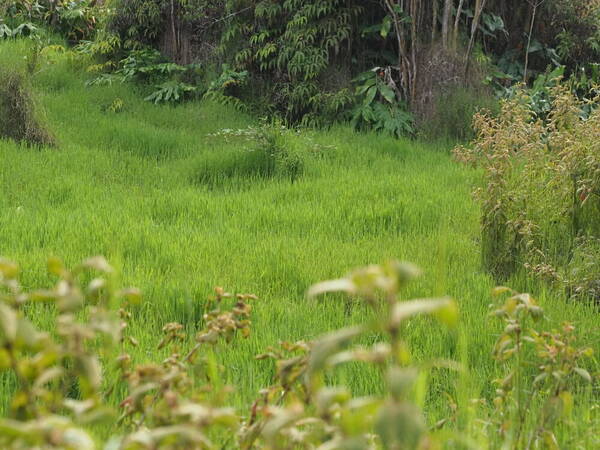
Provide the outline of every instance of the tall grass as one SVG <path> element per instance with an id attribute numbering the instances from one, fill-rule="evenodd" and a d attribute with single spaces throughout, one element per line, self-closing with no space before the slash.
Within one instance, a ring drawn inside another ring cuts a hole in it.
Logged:
<path id="1" fill-rule="evenodd" d="M 404 293 L 409 297 L 449 294 L 458 300 L 462 321 L 457 334 L 432 332 L 428 320 L 417 321 L 405 330 L 417 358 L 433 354 L 463 360 L 470 368 L 468 377 L 461 377 L 444 370 L 434 371 L 425 409 L 432 424 L 452 413 L 446 393 L 456 400 L 492 396 L 491 379 L 502 372 L 489 355 L 500 328 L 487 314 L 492 280 L 480 269 L 479 212 L 469 193 L 480 174 L 452 163 L 446 148 L 354 132 L 345 126 L 286 138 L 284 145 L 301 147 L 307 138 L 324 146 L 318 156 L 306 158 L 303 176 L 295 180 L 233 171 L 244 143 L 207 136 L 223 128 L 242 129 L 255 122 L 250 116 L 210 103 L 191 103 L 176 107 L 152 106 L 142 101 L 131 85 L 121 84 L 105 87 L 84 87 L 85 76 L 67 63 L 44 64 L 31 81 L 60 147 L 51 151 L 27 148 L 10 141 L 0 141 L 0 254 L 20 263 L 24 271 L 23 282 L 30 288 L 50 282 L 42 267 L 49 254 L 61 257 L 70 266 L 90 255 L 103 254 L 119 269 L 123 284 L 141 287 L 146 300 L 133 317 L 130 333 L 142 343 L 131 355 L 140 363 L 154 355 L 162 324 L 176 320 L 193 330 L 202 319 L 205 301 L 214 286 L 257 294 L 261 300 L 254 305 L 252 337 L 219 355 L 219 362 L 228 368 L 226 382 L 236 387 L 236 403 L 244 409 L 271 378 L 270 364 L 252 357 L 281 340 L 311 339 L 320 333 L 362 320 L 369 310 L 357 304 L 345 304 L 334 296 L 319 300 L 306 300 L 305 288 L 317 281 L 338 276 L 352 268 L 394 257 L 411 261 L 426 269 L 425 276 Z M 542 306 L 555 321 L 571 320 L 581 332 L 582 343 L 599 347 L 598 315 L 589 306 L 566 303 L 549 293 L 538 292 Z M 342 379 L 358 394 L 381 390 L 381 381 L 375 373 L 352 366 L 343 371 Z M 0 65 L 17 61 L 23 44 L 0 44 Z M 208 168 L 223 175 L 218 188 L 200 181 Z M 106 108 L 118 98 L 125 104 L 122 112 L 114 113 Z M 49 320 L 49 312 L 40 308 L 34 319 L 40 323 Z M 0 398 L 7 399 L 10 383 L 0 384 Z M 597 400 L 597 393 L 580 399 L 580 406 Z"/>

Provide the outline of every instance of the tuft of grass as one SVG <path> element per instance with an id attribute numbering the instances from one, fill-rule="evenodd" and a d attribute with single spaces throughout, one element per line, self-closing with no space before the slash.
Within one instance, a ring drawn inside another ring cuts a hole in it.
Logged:
<path id="1" fill-rule="evenodd" d="M 0 72 L 0 138 L 7 138 L 32 145 L 51 146 L 55 144 L 54 138 L 43 123 L 24 76 L 18 72 L 2 68 Z"/>

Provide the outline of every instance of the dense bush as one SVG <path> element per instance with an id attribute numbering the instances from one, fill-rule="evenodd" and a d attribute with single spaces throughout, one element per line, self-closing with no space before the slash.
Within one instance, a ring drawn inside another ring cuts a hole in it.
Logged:
<path id="1" fill-rule="evenodd" d="M 520 91 L 511 99 L 503 102 L 501 113 L 497 119 L 485 114 L 476 114 L 474 121 L 477 137 L 469 148 L 459 147 L 455 152 L 461 159 L 485 168 L 485 186 L 476 192 L 482 206 L 482 249 L 485 266 L 498 278 L 505 279 L 521 268 L 566 288 L 573 295 L 600 299 L 600 267 L 597 263 L 600 214 L 600 112 L 594 107 L 599 101 L 597 95 L 591 102 L 578 99 L 567 86 L 559 83 L 548 91 L 548 111 L 541 111 L 525 89 Z"/>
<path id="2" fill-rule="evenodd" d="M 420 114 L 423 109 L 435 109 L 436 97 L 446 95 L 436 85 L 447 83 L 448 87 L 473 85 L 458 81 L 467 71 L 463 51 L 449 50 L 448 38 L 438 45 L 436 36 L 442 27 L 446 38 L 449 33 L 446 27 L 440 26 L 435 5 L 412 6 L 410 10 L 400 12 L 402 5 L 389 9 L 394 2 L 374 2 L 373 8 L 366 8 L 362 2 L 303 0 L 282 2 L 233 0 L 221 1 L 170 2 L 159 0 L 137 0 L 132 2 L 116 2 L 108 27 L 109 31 L 118 35 L 127 49 L 152 45 L 178 63 L 188 63 L 193 60 L 217 67 L 224 62 L 235 71 L 248 73 L 249 85 L 235 94 L 260 112 L 280 117 L 287 124 L 318 126 L 353 117 L 358 128 L 382 129 L 397 135 L 412 134 L 411 120 L 407 113 L 409 108 Z M 362 80 L 355 86 L 352 79 L 360 73 L 377 66 L 386 73 L 386 84 L 395 91 L 393 105 L 388 100 L 372 99 L 365 106 L 363 96 L 354 94 L 355 89 L 361 90 Z M 445 53 L 454 55 L 454 70 L 449 72 L 443 62 L 431 57 L 426 48 L 443 48 Z M 454 26 L 454 41 L 458 40 L 459 30 L 468 34 L 468 20 L 458 20 L 466 10 L 457 12 L 458 17 Z M 403 72 L 407 64 L 412 67 L 410 84 Z M 490 37 L 496 30 L 485 23 L 482 27 Z M 420 17 L 418 24 L 407 26 L 411 22 L 410 13 Z M 201 41 L 212 46 L 212 50 L 198 49 Z M 404 55 L 401 69 L 398 57 L 393 54 L 400 52 Z M 405 42 L 397 49 L 397 41 Z M 408 52 L 412 61 L 406 61 Z"/>
<path id="3" fill-rule="evenodd" d="M 205 62 L 213 56 L 214 48 L 218 43 L 222 27 L 215 22 L 222 22 L 226 0 L 115 0 L 108 17 L 106 30 L 111 34 L 118 35 L 126 49 L 137 49 L 150 46 L 159 50 L 172 61 L 181 64 L 189 64 L 194 59 L 201 59 Z"/>
<path id="4" fill-rule="evenodd" d="M 390 71 L 382 68 L 376 68 L 358 76 L 355 81 L 357 83 L 356 94 L 358 101 L 352 112 L 352 125 L 358 129 L 371 129 L 384 132 L 396 137 L 414 134 L 413 117 L 407 110 L 407 106 L 401 102 L 397 91 L 392 87 Z"/>
<path id="5" fill-rule="evenodd" d="M 344 49 L 356 32 L 355 21 L 362 10 L 360 2 L 328 1 L 319 0 L 275 2 L 266 0 L 257 2 L 248 13 L 236 15 L 229 27 L 224 32 L 224 42 L 228 51 L 235 51 L 235 63 L 269 80 L 268 96 L 273 107 L 289 122 L 302 121 L 307 124 L 314 124 L 340 113 L 351 103 L 351 96 L 348 91 L 350 67 L 343 62 L 351 55 Z M 235 12 L 243 7 L 245 2 L 229 1 L 229 11 Z M 341 71 L 333 71 L 336 64 Z M 342 79 L 335 79 L 334 72 Z M 344 69 L 347 73 L 344 79 Z"/>
<path id="6" fill-rule="evenodd" d="M 104 3 L 93 0 L 36 0 L 32 1 L 18 0 L 0 0 L 0 39 L 2 35 L 3 21 L 5 26 L 13 29 L 13 35 L 29 33 L 42 26 L 46 26 L 61 34 L 71 42 L 75 43 L 83 39 L 91 39 L 95 34 L 103 11 L 100 5 Z M 25 28 L 25 33 L 15 32 L 15 30 L 21 30 Z"/>
<path id="7" fill-rule="evenodd" d="M 191 83 L 176 76 L 159 81 L 150 100 L 162 102 L 189 97 L 192 92 L 205 92 L 210 82 L 220 77 L 222 63 L 239 73 L 248 73 L 249 84 L 234 94 L 259 112 L 283 119 L 287 124 L 324 125 L 354 117 L 359 128 L 385 129 L 395 134 L 408 134 L 406 110 L 410 111 L 418 128 L 429 126 L 428 135 L 444 117 L 458 117 L 478 104 L 459 91 L 471 90 L 470 96 L 482 97 L 481 82 L 485 75 L 495 75 L 502 84 L 533 80 L 550 65 L 566 64 L 565 75 L 579 79 L 582 67 L 591 72 L 600 55 L 599 33 L 600 7 L 597 1 L 577 0 L 520 1 L 438 0 L 432 2 L 374 1 L 367 6 L 362 1 L 290 0 L 279 2 L 268 0 L 153 0 L 8 1 L 0 1 L 0 37 L 31 34 L 41 26 L 50 28 L 74 43 L 80 42 L 98 58 L 96 70 L 113 71 L 132 52 L 151 48 L 159 51 L 167 60 L 181 66 L 199 62 L 207 76 L 201 83 Z M 385 82 L 396 91 L 397 106 L 381 100 L 364 109 L 365 114 L 355 114 L 365 99 L 353 94 L 356 87 L 352 81 L 359 73 L 379 66 L 389 74 Z M 457 137 L 464 138 L 469 131 L 462 121 Z M 451 94 L 456 93 L 448 109 L 440 104 Z M 231 102 L 231 95 L 220 100 Z"/>
<path id="8" fill-rule="evenodd" d="M 590 62 L 597 62 L 600 55 L 600 2 L 596 0 L 550 0 L 548 10 L 550 18 L 549 25 L 544 31 L 555 38 L 555 48 L 563 63 L 567 64 L 573 68 L 577 68 Z"/>

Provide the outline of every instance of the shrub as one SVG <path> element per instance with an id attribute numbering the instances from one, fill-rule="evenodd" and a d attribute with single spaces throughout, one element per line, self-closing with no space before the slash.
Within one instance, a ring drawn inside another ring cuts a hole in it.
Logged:
<path id="1" fill-rule="evenodd" d="M 351 106 L 352 97 L 346 85 L 339 85 L 339 81 L 351 77 L 335 76 L 343 67 L 350 74 L 350 68 L 348 64 L 350 43 L 357 32 L 356 22 L 363 9 L 360 1 L 318 0 L 275 2 L 269 0 L 255 2 L 250 5 L 238 0 L 228 0 L 227 5 L 230 21 L 223 32 L 222 39 L 226 53 L 234 55 L 234 66 L 248 71 L 252 79 L 261 78 L 268 80 L 264 93 L 273 109 L 288 124 L 321 125 L 333 122 Z"/>
<path id="2" fill-rule="evenodd" d="M 117 64 L 99 64 L 88 67 L 88 71 L 94 72 L 119 67 L 114 73 L 101 73 L 86 83 L 89 86 L 111 84 L 116 81 L 127 82 L 133 81 L 148 87 L 152 86 L 153 91 L 144 100 L 157 104 L 164 103 L 178 103 L 190 98 L 200 90 L 199 86 L 202 76 L 202 72 L 199 65 L 195 64 L 184 66 L 169 62 L 156 50 L 145 48 L 131 51 Z M 99 56 L 93 46 L 85 43 L 78 46 L 78 51 L 83 54 Z"/>
<path id="3" fill-rule="evenodd" d="M 599 258 L 597 240 L 600 235 L 600 142 L 598 134 L 600 127 L 599 97 L 589 100 L 579 100 L 566 85 L 559 84 L 549 90 L 549 107 L 547 112 L 540 112 L 527 91 L 521 90 L 510 100 L 503 101 L 501 111 L 497 119 L 485 114 L 476 114 L 474 121 L 477 137 L 469 148 L 459 147 L 454 151 L 461 160 L 470 162 L 485 169 L 485 186 L 476 192 L 482 206 L 482 249 L 484 265 L 499 279 L 504 279 L 523 268 L 529 273 L 552 282 L 573 294 L 600 298 L 598 265 L 591 262 Z"/>
<path id="4" fill-rule="evenodd" d="M 40 113 L 33 99 L 32 95 L 24 77 L 18 73 L 3 69 L 0 72 L 0 137 L 7 138 L 34 145 L 51 146 L 55 144 L 55 140 L 40 118 Z"/>
<path id="5" fill-rule="evenodd" d="M 95 29 L 103 14 L 103 3 L 91 0 L 52 0 L 20 1 L 0 0 L 0 39 L 2 35 L 2 29 L 12 29 L 11 36 L 26 36 L 35 34 L 39 28 L 50 27 L 55 31 L 60 33 L 71 42 L 75 42 L 93 37 Z M 7 22 L 7 26 L 3 27 L 3 20 Z"/>
<path id="6" fill-rule="evenodd" d="M 555 46 L 558 54 L 566 64 L 576 68 L 581 64 L 588 61 L 597 61 L 600 56 L 600 3 L 596 0 L 551 0 L 547 6 L 550 25 L 547 29 L 548 36 L 555 41 Z"/>
<path id="7" fill-rule="evenodd" d="M 400 96 L 391 76 L 391 68 L 382 68 L 378 67 L 364 73 L 355 79 L 357 103 L 352 113 L 352 125 L 358 129 L 371 129 L 385 132 L 395 137 L 413 135 L 413 117 L 407 110 L 408 108 L 400 100 Z"/>
<path id="8" fill-rule="evenodd" d="M 236 95 L 241 87 L 247 84 L 248 72 L 244 71 L 239 72 L 231 69 L 228 64 L 223 64 L 220 75 L 214 80 L 210 84 L 204 95 L 204 99 L 210 99 L 218 103 L 225 105 L 232 106 L 241 111 L 246 110 L 246 106 Z"/>
<path id="9" fill-rule="evenodd" d="M 562 421 L 569 422 L 573 406 L 573 390 L 581 378 L 591 384 L 592 378 L 589 372 L 580 365 L 594 354 L 592 348 L 576 346 L 575 326 L 567 322 L 563 323 L 560 329 L 543 332 L 537 331 L 534 324 L 544 317 L 544 312 L 535 299 L 528 294 L 522 294 L 500 286 L 493 291 L 497 296 L 509 294 L 504 301 L 492 314 L 503 322 L 505 328 L 498 338 L 493 351 L 494 358 L 502 364 L 506 370 L 502 377 L 495 380 L 496 394 L 493 403 L 497 411 L 491 422 L 497 430 L 499 440 L 505 441 L 506 448 L 558 448 L 555 432 Z"/>
<path id="10" fill-rule="evenodd" d="M 251 295 L 237 295 L 231 306 L 223 306 L 233 296 L 218 288 L 211 309 L 204 317 L 205 327 L 195 335 L 195 343 L 183 353 L 177 351 L 185 337 L 182 325 L 170 322 L 163 329 L 163 338 L 157 347 L 172 350 L 171 356 L 161 363 L 150 363 L 133 366 L 125 349 L 138 343 L 126 333 L 127 322 L 131 315 L 130 309 L 140 300 L 140 293 L 134 289 L 118 289 L 114 288 L 113 269 L 102 257 L 93 257 L 69 270 L 56 259 L 49 260 L 48 269 L 59 280 L 52 289 L 23 292 L 18 281 L 19 268 L 13 263 L 0 258 L 0 370 L 12 372 L 17 386 L 8 411 L 9 417 L 0 419 L 0 443 L 3 448 L 47 448 L 87 450 L 97 448 L 88 427 L 117 419 L 115 412 L 104 403 L 104 397 L 115 387 L 104 383 L 102 364 L 109 364 L 118 371 L 129 391 L 120 406 L 121 414 L 118 420 L 130 432 L 111 441 L 106 446 L 125 450 L 145 448 L 212 448 L 204 433 L 208 428 L 221 427 L 235 431 L 238 419 L 232 409 L 218 407 L 208 394 L 193 393 L 192 369 L 196 375 L 203 369 L 210 384 L 217 375 L 209 362 L 199 355 L 199 349 L 230 341 L 236 335 L 248 336 Z M 36 329 L 25 313 L 37 303 L 49 303 L 56 307 L 57 313 L 53 328 L 43 331 Z"/>

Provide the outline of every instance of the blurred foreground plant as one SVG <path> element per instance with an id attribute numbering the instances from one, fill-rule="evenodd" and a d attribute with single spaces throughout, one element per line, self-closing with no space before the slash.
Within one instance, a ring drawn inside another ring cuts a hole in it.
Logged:
<path id="1" fill-rule="evenodd" d="M 137 345 L 137 340 L 123 333 L 131 314 L 127 308 L 140 300 L 140 293 L 134 289 L 115 289 L 113 270 L 103 257 L 94 257 L 68 271 L 59 260 L 49 260 L 49 272 L 58 277 L 55 288 L 25 293 L 18 282 L 19 266 L 6 260 L 0 260 L 0 369 L 12 372 L 16 386 L 7 417 L 0 420 L 0 445 L 4 448 L 26 449 L 37 448 L 88 449 L 98 448 L 90 432 L 92 426 L 101 422 L 108 424 L 117 422 L 116 412 L 105 404 L 104 398 L 115 386 L 104 386 L 102 362 L 106 365 L 116 362 L 128 387 L 128 394 L 121 404 L 122 413 L 118 420 L 129 434 L 113 438 L 104 448 L 129 449 L 214 448 L 204 430 L 221 426 L 236 431 L 238 419 L 232 408 L 219 406 L 226 388 L 217 389 L 219 373 L 212 351 L 208 350 L 199 356 L 201 347 L 215 345 L 222 340 L 230 341 L 237 333 L 248 337 L 250 306 L 247 301 L 257 298 L 252 295 L 237 295 L 231 308 L 223 306 L 224 300 L 234 297 L 218 288 L 210 310 L 204 315 L 205 325 L 196 335 L 195 343 L 190 350 L 183 352 L 181 346 L 187 340 L 181 324 L 169 323 L 163 329 L 164 336 L 158 347 L 171 349 L 171 355 L 161 362 L 133 366 L 130 355 L 121 352 L 126 345 Z M 40 332 L 26 316 L 33 303 L 52 303 L 56 311 L 54 326 L 47 332 Z M 202 372 L 206 382 L 197 390 L 193 378 Z"/>
<path id="2" fill-rule="evenodd" d="M 401 334 L 405 322 L 418 315 L 431 315 L 447 326 L 454 327 L 458 319 L 456 304 L 448 298 L 402 301 L 398 299 L 398 292 L 419 273 L 415 267 L 393 261 L 380 266 L 371 266 L 357 270 L 345 278 L 316 284 L 309 291 L 309 297 L 340 291 L 361 298 L 378 313 L 376 321 L 334 331 L 312 342 L 284 343 L 257 358 L 273 358 L 276 362 L 275 384 L 261 391 L 261 396 L 253 405 L 250 417 L 241 430 L 241 448 L 248 449 L 258 445 L 272 449 L 303 448 L 343 449 L 374 448 L 409 449 L 430 448 L 437 439 L 427 431 L 426 422 L 421 411 L 414 402 L 416 382 L 422 367 L 410 364 L 410 354 Z M 381 371 L 386 380 L 386 394 L 355 398 L 346 387 L 328 384 L 329 375 L 336 367 L 348 363 L 360 363 L 372 365 Z M 354 340 L 367 333 L 379 335 L 379 341 L 369 347 L 351 345 Z"/>
<path id="3" fill-rule="evenodd" d="M 65 448 L 82 449 L 95 448 L 93 440 L 84 427 L 102 420 L 110 419 L 110 412 L 102 402 L 102 371 L 100 355 L 111 355 L 121 338 L 125 323 L 114 309 L 119 304 L 125 307 L 140 297 L 136 290 L 115 290 L 111 281 L 112 269 L 103 258 L 90 258 L 69 272 L 58 260 L 49 260 L 48 271 L 60 279 L 52 289 L 29 292 L 23 291 L 18 279 L 19 270 L 16 264 L 4 260 L 0 260 L 0 368 L 11 372 L 15 380 L 16 387 L 9 409 L 9 418 L 0 419 L 0 444 L 5 448 Z M 35 303 L 51 303 L 56 309 L 55 327 L 47 332 L 38 331 L 25 314 Z M 84 286 L 79 282 L 89 273 L 99 275 Z"/>
<path id="4" fill-rule="evenodd" d="M 286 449 L 382 449 L 488 448 L 558 448 L 557 427 L 571 427 L 579 381 L 593 382 L 594 378 L 581 364 L 593 351 L 576 345 L 573 325 L 565 324 L 560 331 L 539 332 L 531 325 L 544 314 L 532 297 L 497 287 L 496 294 L 510 293 L 508 299 L 493 313 L 506 324 L 492 353 L 507 374 L 495 381 L 496 395 L 487 417 L 476 415 L 468 427 L 473 437 L 461 427 L 444 427 L 455 420 L 443 420 L 430 428 L 421 407 L 427 394 L 427 377 L 432 367 L 463 370 L 456 362 L 444 360 L 413 361 L 404 334 L 407 322 L 419 315 L 428 316 L 450 328 L 458 326 L 457 304 L 448 298 L 399 300 L 400 290 L 420 273 L 414 266 L 393 261 L 356 270 L 344 278 L 315 284 L 308 292 L 309 298 L 339 291 L 363 300 L 374 311 L 373 318 L 361 324 L 333 331 L 311 342 L 281 343 L 256 358 L 274 360 L 273 385 L 261 390 L 246 416 L 231 408 L 230 388 L 222 384 L 226 374 L 216 355 L 236 337 L 249 337 L 252 294 L 231 295 L 219 287 L 206 306 L 202 325 L 192 339 L 183 324 L 167 323 L 156 348 L 163 361 L 137 364 L 126 349 L 139 343 L 127 333 L 127 324 L 141 295 L 136 289 L 117 289 L 113 269 L 102 257 L 94 257 L 68 271 L 59 260 L 49 260 L 48 270 L 59 279 L 53 289 L 25 292 L 18 281 L 19 269 L 14 263 L 0 259 L 0 368 L 15 389 L 5 417 L 0 420 L 0 447 L 14 449 L 87 449 L 126 450 L 243 448 Z M 381 374 L 386 383 L 382 392 L 356 398 L 342 383 L 336 383 L 335 371 L 345 364 L 366 364 Z M 27 315 L 40 310 L 55 320 L 46 332 L 39 331 Z M 101 445 L 94 433 L 102 423 L 114 436 Z M 107 406 L 109 395 L 122 399 L 117 409 Z M 582 447 L 574 438 L 567 443 L 572 448 Z M 366 338 L 372 343 L 367 346 L 354 342 Z M 459 402 L 453 406 L 455 410 L 465 406 Z M 109 379 L 116 372 L 121 380 Z"/>
<path id="5" fill-rule="evenodd" d="M 493 401 L 497 415 L 492 419 L 499 434 L 496 439 L 511 448 L 560 448 L 555 434 L 556 428 L 560 425 L 570 426 L 574 404 L 574 392 L 578 387 L 577 381 L 582 379 L 588 384 L 592 384 L 592 375 L 580 365 L 594 353 L 591 347 L 577 347 L 574 333 L 575 327 L 569 323 L 564 323 L 559 331 L 539 332 L 532 325 L 544 317 L 543 310 L 529 294 L 520 294 L 508 288 L 500 287 L 493 292 L 497 295 L 509 295 L 506 299 L 492 314 L 502 320 L 505 326 L 497 341 L 493 351 L 494 358 L 506 367 L 507 372 L 502 378 L 495 380 L 496 396 Z"/>

